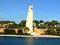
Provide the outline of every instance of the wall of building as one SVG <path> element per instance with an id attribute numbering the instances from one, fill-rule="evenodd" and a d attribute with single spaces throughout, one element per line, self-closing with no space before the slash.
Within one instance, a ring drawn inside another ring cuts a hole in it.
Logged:
<path id="1" fill-rule="evenodd" d="M 0 28 L 0 33 L 4 33 L 4 29 L 6 28 Z"/>
<path id="2" fill-rule="evenodd" d="M 40 29 L 34 28 L 34 32 L 38 34 L 37 35 L 45 34 L 46 29 Z"/>

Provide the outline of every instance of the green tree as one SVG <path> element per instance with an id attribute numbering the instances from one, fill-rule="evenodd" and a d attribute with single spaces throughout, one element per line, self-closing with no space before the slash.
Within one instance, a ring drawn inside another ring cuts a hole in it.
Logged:
<path id="1" fill-rule="evenodd" d="M 18 30 L 19 28 L 18 33 L 19 34 L 29 34 L 26 32 L 30 30 L 29 29 L 28 27 L 19 27 Z"/>
<path id="2" fill-rule="evenodd" d="M 26 27 L 26 20 L 22 20 L 19 24 L 20 27 Z"/>
<path id="3" fill-rule="evenodd" d="M 4 33 L 7 34 L 16 34 L 15 30 L 14 29 L 10 29 L 8 28 L 4 30 Z"/>
<path id="4" fill-rule="evenodd" d="M 0 24 L 4 24 L 5 22 L 5 24 L 10 23 L 16 23 L 14 21 L 10 21 L 6 20 L 8 21 L 0 21 Z"/>
<path id="5" fill-rule="evenodd" d="M 55 20 L 52 20 L 50 23 L 51 26 L 55 27 L 55 25 L 59 24 L 59 22 Z"/>
<path id="6" fill-rule="evenodd" d="M 8 28 L 18 28 L 19 27 L 18 24 L 11 24 L 13 25 L 8 25 Z"/>
<path id="7" fill-rule="evenodd" d="M 38 20 L 33 20 L 34 23 L 38 24 L 39 23 Z"/>
<path id="8" fill-rule="evenodd" d="M 42 20 L 40 20 L 39 23 L 44 23 L 44 21 Z"/>
<path id="9" fill-rule="evenodd" d="M 57 27 L 56 30 L 57 34 L 55 34 L 60 36 L 60 27 Z"/>
<path id="10" fill-rule="evenodd" d="M 54 28 L 47 28 L 49 29 L 45 32 L 49 35 L 55 35 L 55 31 Z"/>
<path id="11" fill-rule="evenodd" d="M 23 31 L 22 30 L 18 30 L 18 34 L 23 35 Z"/>
<path id="12" fill-rule="evenodd" d="M 28 34 L 27 31 L 29 31 L 29 28 L 27 27 L 23 27 L 22 30 L 23 30 L 23 34 Z"/>
<path id="13" fill-rule="evenodd" d="M 45 28 L 49 28 L 50 26 L 50 22 L 48 21 L 44 23 Z"/>
<path id="14" fill-rule="evenodd" d="M 36 27 L 39 27 L 39 23 L 38 20 L 33 20 L 33 23 L 35 23 Z"/>

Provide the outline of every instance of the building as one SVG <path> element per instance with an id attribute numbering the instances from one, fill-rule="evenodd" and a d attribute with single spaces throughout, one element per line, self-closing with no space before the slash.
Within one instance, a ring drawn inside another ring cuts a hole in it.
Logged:
<path id="1" fill-rule="evenodd" d="M 33 6 L 31 5 L 29 5 L 28 13 L 26 23 L 26 27 L 30 28 L 29 29 L 29 33 L 32 33 L 33 31 Z"/>
<path id="2" fill-rule="evenodd" d="M 4 31 L 7 27 L 8 28 L 9 25 L 12 25 L 16 22 L 10 21 L 0 21 L 0 33 L 4 33 Z M 17 34 L 18 29 L 16 28 L 11 28 L 14 29 Z"/>
<path id="3" fill-rule="evenodd" d="M 39 30 L 36 26 L 34 29 L 34 31 L 36 34 L 37 35 L 44 35 L 46 30 L 48 29 L 39 28 Z"/>

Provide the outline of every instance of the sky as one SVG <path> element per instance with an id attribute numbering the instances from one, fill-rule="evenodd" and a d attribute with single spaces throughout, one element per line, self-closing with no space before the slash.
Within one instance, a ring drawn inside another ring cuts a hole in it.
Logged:
<path id="1" fill-rule="evenodd" d="M 5 20 L 16 21 L 14 22 L 18 23 L 23 20 L 26 20 L 28 13 L 28 7 L 30 4 L 33 5 L 33 19 L 36 20 L 41 20 L 48 21 L 55 20 L 60 21 L 60 0 L 0 0 L 0 22 L 1 20 Z"/>

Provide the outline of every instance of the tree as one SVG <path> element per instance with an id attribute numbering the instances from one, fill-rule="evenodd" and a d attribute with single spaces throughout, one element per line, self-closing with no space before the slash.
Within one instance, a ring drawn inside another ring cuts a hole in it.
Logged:
<path id="1" fill-rule="evenodd" d="M 6 28 L 8 29 L 4 29 L 4 33 L 7 34 L 16 34 L 16 33 L 14 29 L 12 29 Z"/>
<path id="2" fill-rule="evenodd" d="M 38 20 L 33 20 L 33 23 L 38 24 L 39 24 Z"/>
<path id="3" fill-rule="evenodd" d="M 45 28 L 44 23 L 43 19 L 42 21 L 41 19 L 39 22 L 39 27 L 41 28 Z"/>
<path id="4" fill-rule="evenodd" d="M 57 34 L 55 34 L 60 36 L 60 27 L 57 27 L 56 30 Z"/>
<path id="5" fill-rule="evenodd" d="M 55 35 L 55 33 L 54 28 L 47 28 L 49 29 L 45 32 L 49 35 Z"/>
<path id="6" fill-rule="evenodd" d="M 60 32 L 60 27 L 57 27 L 56 30 L 58 32 Z"/>
<path id="7" fill-rule="evenodd" d="M 40 20 L 39 23 L 44 23 L 44 21 L 42 20 Z"/>
<path id="8" fill-rule="evenodd" d="M 39 21 L 40 26 L 43 26 L 44 21 L 42 20 Z"/>
<path id="9" fill-rule="evenodd" d="M 18 28 L 18 24 L 11 24 L 13 25 L 8 25 L 8 28 Z"/>
<path id="10" fill-rule="evenodd" d="M 51 26 L 55 27 L 55 25 L 59 24 L 59 22 L 55 20 L 52 20 L 50 23 Z"/>
<path id="11" fill-rule="evenodd" d="M 18 30 L 18 34 L 23 35 L 23 31 L 22 30 Z"/>
<path id="12" fill-rule="evenodd" d="M 26 32 L 30 30 L 29 29 L 28 27 L 19 27 L 18 30 L 19 28 L 18 33 L 19 34 L 29 34 Z"/>
<path id="13" fill-rule="evenodd" d="M 16 23 L 14 21 L 10 21 L 6 20 L 8 21 L 0 21 L 0 24 L 4 24 L 5 22 L 5 24 L 10 23 Z"/>
<path id="14" fill-rule="evenodd" d="M 20 27 L 26 27 L 26 20 L 22 20 L 19 24 Z"/>
<path id="15" fill-rule="evenodd" d="M 24 27 L 22 28 L 23 34 L 28 34 L 26 33 L 30 30 L 29 29 L 28 27 Z"/>
<path id="16" fill-rule="evenodd" d="M 38 24 L 39 23 L 38 20 L 33 20 L 34 23 Z"/>
<path id="17" fill-rule="evenodd" d="M 39 27 L 39 23 L 38 20 L 33 20 L 33 24 L 34 23 L 36 27 Z"/>
<path id="18" fill-rule="evenodd" d="M 51 27 L 50 26 L 50 22 L 48 21 L 44 23 L 44 26 L 47 28 Z"/>

